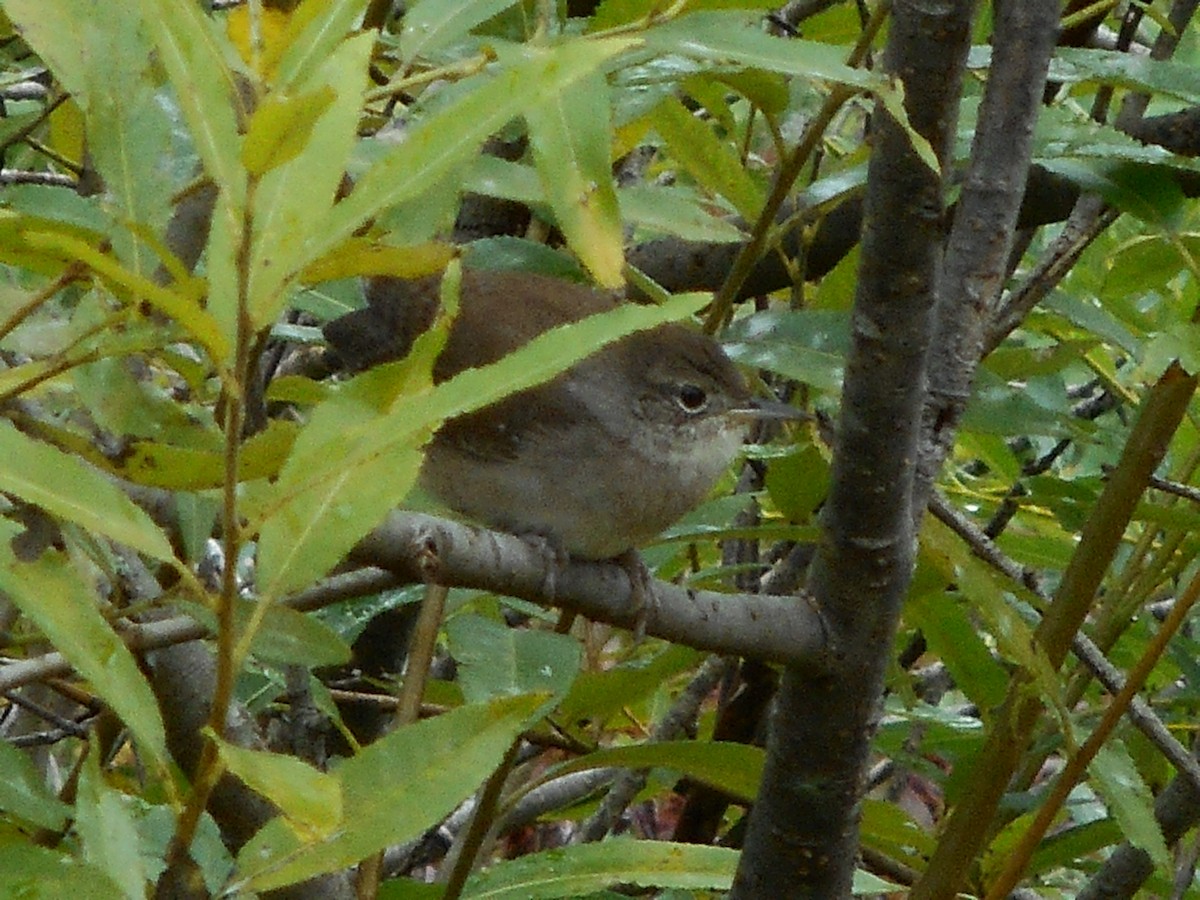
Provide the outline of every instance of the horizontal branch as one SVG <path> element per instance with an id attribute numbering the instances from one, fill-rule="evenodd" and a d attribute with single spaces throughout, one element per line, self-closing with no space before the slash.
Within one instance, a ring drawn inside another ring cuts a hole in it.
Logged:
<path id="1" fill-rule="evenodd" d="M 812 666 L 826 650 L 825 628 L 815 606 L 803 597 L 733 594 L 699 591 L 659 581 L 651 583 L 646 601 L 639 609 L 628 568 L 618 563 L 563 560 L 534 541 L 420 514 L 396 512 L 357 546 L 352 556 L 356 561 L 388 570 L 403 580 L 433 582 L 448 586 L 483 589 L 543 605 L 557 607 L 630 630 L 644 625 L 645 633 L 699 649 L 800 666 Z"/>
<path id="2" fill-rule="evenodd" d="M 646 633 L 703 650 L 801 666 L 813 664 L 826 649 L 825 630 L 816 608 L 803 597 L 731 594 L 694 590 L 658 581 L 651 583 L 648 601 L 640 612 L 632 594 L 629 571 L 617 562 L 581 562 L 557 559 L 554 554 L 522 538 L 419 514 L 394 513 L 353 552 L 356 562 L 377 567 L 334 576 L 286 599 L 285 606 L 307 612 L 353 597 L 422 581 L 436 581 L 447 586 L 482 589 L 578 613 L 597 620 L 633 630 L 644 619 Z M 123 640 L 132 651 L 150 651 L 210 636 L 208 628 L 188 615 L 142 623 L 122 622 L 117 626 Z M 0 693 L 72 672 L 71 663 L 57 651 L 0 665 Z"/>

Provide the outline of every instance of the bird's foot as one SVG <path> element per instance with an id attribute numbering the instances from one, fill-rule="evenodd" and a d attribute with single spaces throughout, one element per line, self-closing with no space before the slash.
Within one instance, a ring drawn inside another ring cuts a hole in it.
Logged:
<path id="1" fill-rule="evenodd" d="M 630 597 L 635 616 L 633 634 L 637 643 L 645 637 L 647 623 L 651 613 L 656 612 L 656 596 L 653 578 L 640 555 L 635 549 L 629 549 L 613 559 L 626 571 L 630 585 Z"/>

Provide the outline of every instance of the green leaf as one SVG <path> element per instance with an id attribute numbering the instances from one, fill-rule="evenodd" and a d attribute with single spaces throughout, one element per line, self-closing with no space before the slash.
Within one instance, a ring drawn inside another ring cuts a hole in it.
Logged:
<path id="1" fill-rule="evenodd" d="M 225 741 L 208 731 L 207 738 L 216 742 L 221 759 L 227 770 L 278 807 L 287 824 L 301 839 L 320 840 L 328 838 L 344 819 L 341 778 L 322 772 L 305 762 L 292 756 L 242 748 Z"/>
<path id="2" fill-rule="evenodd" d="M 195 491 L 219 488 L 225 482 L 225 462 L 223 450 L 208 450 L 193 446 L 181 446 L 153 441 L 137 441 L 130 444 L 128 454 L 121 459 L 117 470 L 121 476 L 135 483 L 174 490 Z M 299 428 L 296 423 L 275 419 L 262 431 L 250 438 L 242 447 L 238 473 L 241 482 L 276 476 L 296 438 Z"/>
<path id="3" fill-rule="evenodd" d="M 470 163 L 462 177 L 463 190 L 489 196 L 512 200 L 530 206 L 544 204 L 546 199 L 537 171 L 531 166 L 523 163 L 506 160 L 485 153 Z"/>
<path id="4" fill-rule="evenodd" d="M 711 213 L 694 191 L 678 186 L 654 185 L 631 185 L 617 190 L 623 220 L 658 234 L 673 235 L 689 241 L 721 243 L 733 243 L 746 240 L 746 234 L 734 223 Z"/>
<path id="5" fill-rule="evenodd" d="M 922 630 L 931 651 L 944 663 L 960 689 L 984 712 L 996 709 L 1004 699 L 1008 683 L 1008 675 L 1000 663 L 994 658 L 969 621 L 960 602 L 941 590 L 910 598 L 905 605 L 905 620 Z"/>
<path id="6" fill-rule="evenodd" d="M 368 0 L 306 0 L 288 16 L 287 29 L 282 39 L 285 46 L 274 73 L 273 86 L 279 90 L 290 90 L 299 83 L 312 78 L 335 48 L 360 22 Z"/>
<path id="7" fill-rule="evenodd" d="M 351 238 L 331 253 L 307 266 L 300 276 L 305 283 L 312 284 L 345 278 L 385 275 L 405 279 L 415 279 L 441 272 L 457 252 L 451 245 L 439 242 L 405 246 L 383 245 L 369 239 Z"/>
<path id="8" fill-rule="evenodd" d="M 297 109 L 280 111 L 279 116 L 288 120 L 293 112 L 304 125 L 264 122 L 263 129 L 282 128 L 280 157 L 254 190 L 254 233 L 250 267 L 249 302 L 252 325 L 257 331 L 274 323 L 287 299 L 286 290 L 291 280 L 316 258 L 306 253 L 306 242 L 323 224 L 332 207 L 355 141 L 363 89 L 374 39 L 373 34 L 362 34 L 347 40 L 330 55 L 308 81 L 304 96 L 311 98 Z M 246 141 L 254 138 L 257 113 Z"/>
<path id="9" fill-rule="evenodd" d="M 236 887 L 241 890 L 264 891 L 344 868 L 389 845 L 410 840 L 441 820 L 484 781 L 537 709 L 546 701 L 545 694 L 503 698 L 487 705 L 468 705 L 436 718 L 399 728 L 348 760 L 335 773 L 342 783 L 345 817 L 340 828 L 323 839 L 304 841 L 280 819 L 270 821 L 243 849 L 238 858 Z"/>
<path id="10" fill-rule="evenodd" d="M 932 835 L 907 812 L 896 804 L 866 797 L 862 804 L 861 832 L 863 844 L 887 855 L 899 862 L 918 866 L 922 859 L 933 853 L 936 843 Z"/>
<path id="11" fill-rule="evenodd" d="M 486 83 L 462 82 L 474 88 L 463 92 L 415 125 L 398 146 L 391 150 L 365 173 L 349 196 L 337 204 L 313 238 L 309 256 L 314 259 L 333 249 L 371 218 L 392 207 L 415 200 L 476 155 L 481 143 L 512 119 L 547 102 L 576 81 L 608 65 L 613 57 L 637 47 L 637 41 L 623 37 L 588 41 L 574 41 L 550 48 L 524 47 L 511 63 L 500 66 L 494 74 L 481 76 Z"/>
<path id="12" fill-rule="evenodd" d="M 237 57 L 198 4 L 179 4 L 170 0 L 141 0 L 143 13 L 150 26 L 160 60 L 172 84 L 193 141 L 209 179 L 220 188 L 212 216 L 207 253 L 210 315 L 216 320 L 221 342 L 208 345 L 215 362 L 227 362 L 238 329 L 239 289 L 238 270 L 246 201 L 247 179 L 240 161 L 239 121 L 245 114 L 235 77 L 228 61 Z"/>
<path id="13" fill-rule="evenodd" d="M 846 50 L 837 46 L 800 39 L 775 37 L 761 30 L 761 15 L 735 11 L 706 11 L 683 16 L 669 23 L 649 29 L 644 34 L 648 49 L 664 55 L 677 55 L 725 66 L 732 64 L 810 78 L 870 90 L 880 87 L 881 77 L 865 70 L 845 65 Z"/>
<path id="14" fill-rule="evenodd" d="M 349 662 L 351 650 L 344 638 L 318 618 L 283 605 L 273 604 L 266 606 L 261 623 L 254 623 L 260 603 L 249 600 L 238 600 L 234 609 L 236 633 L 243 634 L 248 627 L 257 627 L 251 645 L 251 651 L 258 660 L 277 665 L 302 665 L 308 667 L 335 666 Z M 187 603 L 185 611 L 214 634 L 218 631 L 216 615 L 209 607 Z"/>
<path id="15" fill-rule="evenodd" d="M 1100 750 L 1088 766 L 1090 777 L 1089 783 L 1105 801 L 1110 811 L 1117 820 L 1126 839 L 1134 846 L 1147 852 L 1160 871 L 1171 871 L 1172 859 L 1161 830 L 1154 816 L 1154 799 L 1125 748 L 1118 742 L 1109 740 Z"/>
<path id="16" fill-rule="evenodd" d="M 583 896 L 604 890 L 618 884 L 633 885 L 644 888 L 673 888 L 696 891 L 724 891 L 730 889 L 740 854 L 733 849 L 657 841 L 641 841 L 626 838 L 545 851 L 498 863 L 468 879 L 462 897 L 472 900 L 534 900 Z"/>
<path id="17" fill-rule="evenodd" d="M 199 155 L 210 178 L 225 191 L 232 191 L 235 203 L 241 201 L 240 185 L 244 190 L 244 178 L 239 161 L 238 116 L 241 106 L 234 74 L 227 63 L 229 55 L 212 21 L 205 16 L 200 4 L 178 3 L 173 0 L 141 0 L 144 18 L 149 25 L 159 58 L 171 81 Z"/>
<path id="18" fill-rule="evenodd" d="M 107 287 L 127 302 L 148 303 L 174 319 L 218 360 L 228 352 L 229 342 L 212 315 L 202 307 L 199 289 L 203 288 L 199 279 L 164 287 L 152 280 L 123 266 L 89 240 L 80 238 L 75 229 L 51 222 L 43 229 L 36 220 L 21 221 L 22 216 L 15 222 L 6 223 L 19 227 L 19 239 L 23 244 L 52 258 L 58 258 L 84 264 L 105 281 Z"/>
<path id="19" fill-rule="evenodd" d="M 672 97 L 661 103 L 652 119 L 655 128 L 668 145 L 672 159 L 676 161 L 702 186 L 716 195 L 727 199 L 747 221 L 753 221 L 758 215 L 765 200 L 764 191 L 749 175 L 734 147 L 727 142 L 719 139 L 708 123 L 692 115 L 678 99 Z"/>
<path id="20" fill-rule="evenodd" d="M 591 721 L 601 726 L 613 716 L 624 716 L 624 707 L 642 702 L 665 684 L 695 666 L 699 658 L 699 651 L 680 645 L 670 645 L 650 660 L 622 665 L 600 671 L 584 671 L 576 680 L 568 696 L 560 705 L 561 719 L 572 727 L 583 721 Z"/>
<path id="21" fill-rule="evenodd" d="M 4 6 L 28 42 L 51 67 L 85 113 L 88 154 L 104 181 L 105 189 L 125 223 L 159 228 L 166 220 L 173 186 L 163 174 L 144 163 L 166 157 L 171 148 L 170 122 L 155 93 L 151 72 L 151 55 L 146 26 L 137 3 L 121 3 L 108 8 L 103 15 L 80 14 L 79 5 L 71 0 L 14 0 Z M 118 254 L 134 272 L 148 276 L 157 262 L 129 230 L 119 229 L 113 233 Z"/>
<path id="22" fill-rule="evenodd" d="M 482 616 L 458 615 L 446 623 L 449 651 L 458 664 L 458 673 L 464 696 L 468 702 L 479 702 L 499 696 L 545 691 L 558 698 L 566 694 L 580 668 L 580 645 L 573 637 L 548 632 L 510 628 Z"/>
<path id="23" fill-rule="evenodd" d="M 557 223 L 571 248 L 600 285 L 609 288 L 622 288 L 624 256 L 622 225 L 611 173 L 611 116 L 608 85 L 602 73 L 590 72 L 525 112 L 534 161 Z"/>
<path id="24" fill-rule="evenodd" d="M 757 796 L 766 756 L 762 748 L 731 742 L 664 741 L 598 750 L 572 760 L 547 772 L 545 778 L 549 779 L 573 772 L 610 767 L 637 769 L 663 768 L 678 772 L 733 795 L 746 803 Z"/>
<path id="25" fill-rule="evenodd" d="M 929 518 L 924 524 L 921 536 L 923 549 L 931 551 L 926 558 L 940 567 L 946 580 L 957 584 L 963 596 L 971 598 L 972 605 L 995 642 L 1001 656 L 1020 665 L 1032 679 L 1033 687 L 1047 704 L 1061 717 L 1065 728 L 1067 715 L 1062 702 L 1064 687 L 1058 671 L 1052 666 L 1043 649 L 1033 639 L 1033 625 L 1022 616 L 1011 598 L 1012 584 L 1003 576 L 969 552 L 968 548 L 940 522 Z M 990 693 L 995 687 L 983 689 Z"/>
<path id="26" fill-rule="evenodd" d="M 168 539 L 148 515 L 102 474 L 74 457 L 48 445 L 27 437 L 7 421 L 0 424 L 0 476 L 0 488 L 59 517 L 158 559 L 169 561 L 175 558 Z"/>
<path id="27" fill-rule="evenodd" d="M 0 846 L 0 896 L 25 900 L 61 900 L 68 897 L 72 900 L 125 900 L 126 895 L 105 872 L 94 866 L 80 863 L 63 854 L 30 844 L 12 842 Z"/>
<path id="28" fill-rule="evenodd" d="M 119 884 L 128 900 L 144 900 L 150 880 L 142 854 L 137 825 L 130 808 L 130 798 L 112 789 L 105 782 L 99 766 L 101 750 L 94 736 L 80 776 L 76 807 L 75 826 L 83 846 L 85 859 L 104 871 L 115 883 Z"/>
<path id="29" fill-rule="evenodd" d="M 1069 83 L 1092 81 L 1178 98 L 1192 105 L 1200 103 L 1200 74 L 1194 65 L 1180 62 L 1154 60 L 1145 55 L 1114 53 L 1110 51 L 1078 48 L 1058 47 L 1051 61 L 1048 76 L 1050 80 Z"/>
<path id="30" fill-rule="evenodd" d="M 879 103 L 904 132 L 918 158 L 936 175 L 940 176 L 941 168 L 937 155 L 925 137 L 915 130 L 909 118 L 905 105 L 905 94 L 903 81 L 895 77 L 876 88 L 876 96 Z"/>
<path id="31" fill-rule="evenodd" d="M 472 29 L 513 5 L 516 0 L 420 0 L 405 13 L 399 39 L 399 56 L 410 66 L 419 55 L 427 57 L 439 50 L 467 36 Z"/>
<path id="32" fill-rule="evenodd" d="M 337 95 L 331 88 L 326 86 L 291 97 L 274 92 L 263 98 L 252 115 L 242 146 L 241 161 L 250 175 L 260 176 L 295 159 L 307 145 L 316 122 L 333 103 Z"/>
<path id="33" fill-rule="evenodd" d="M 811 521 L 818 507 L 826 498 L 831 480 L 829 462 L 817 446 L 807 443 L 797 443 L 791 453 L 771 459 L 766 477 L 765 485 L 773 503 L 787 519 L 794 523 L 806 523 Z"/>
<path id="34" fill-rule="evenodd" d="M 41 828 L 56 831 L 62 829 L 71 813 L 71 808 L 60 800 L 46 785 L 33 763 L 29 755 L 6 741 L 0 741 L 0 810 Z"/>
<path id="35" fill-rule="evenodd" d="M 19 526 L 5 519 L 0 523 L 0 587 L 36 625 L 77 672 L 91 683 L 92 688 L 121 718 L 137 738 L 140 749 L 165 771 L 167 763 L 164 728 L 153 692 L 132 654 L 97 609 L 94 591 L 62 552 L 47 552 L 33 563 L 17 560 L 10 541 L 19 533 Z"/>
<path id="36" fill-rule="evenodd" d="M 849 314 L 844 312 L 815 310 L 797 311 L 770 310 L 753 314 L 735 322 L 726 335 L 725 351 L 737 362 L 747 367 L 763 368 L 806 383 L 822 391 L 840 392 L 846 354 L 849 346 Z"/>

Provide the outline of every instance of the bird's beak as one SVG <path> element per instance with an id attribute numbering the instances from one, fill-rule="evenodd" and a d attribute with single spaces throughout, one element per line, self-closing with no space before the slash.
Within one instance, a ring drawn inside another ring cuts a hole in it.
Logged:
<path id="1" fill-rule="evenodd" d="M 796 421 L 811 418 L 811 414 L 776 400 L 769 400 L 758 398 L 750 398 L 744 406 L 731 410 L 730 415 L 736 418 L 747 421 L 760 421 L 764 420 L 781 421 Z"/>

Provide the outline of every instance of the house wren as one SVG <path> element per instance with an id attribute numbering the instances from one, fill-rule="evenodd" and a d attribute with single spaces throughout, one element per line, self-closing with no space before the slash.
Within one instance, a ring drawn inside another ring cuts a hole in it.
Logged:
<path id="1" fill-rule="evenodd" d="M 749 418 L 762 412 L 750 398 L 745 381 L 715 341 L 680 324 L 669 324 L 631 335 L 609 345 L 548 382 L 444 423 L 428 446 L 420 483 L 447 507 L 481 524 L 515 533 L 537 533 L 578 559 L 607 559 L 645 543 L 703 500 L 742 442 Z M 437 382 L 466 369 L 495 361 L 549 328 L 614 308 L 618 298 L 577 284 L 530 273 L 475 270 L 464 273 L 459 314 L 433 371 Z M 368 306 L 327 324 L 324 333 L 343 365 L 356 370 L 405 355 L 416 335 L 431 325 L 436 309 L 437 279 L 403 282 L 386 278 L 368 284 Z"/>

